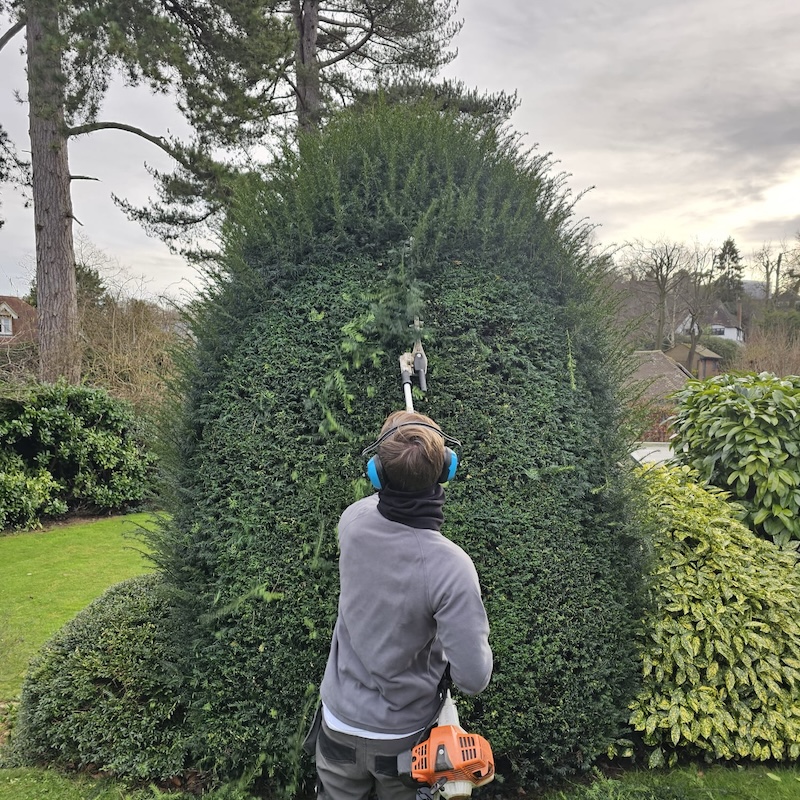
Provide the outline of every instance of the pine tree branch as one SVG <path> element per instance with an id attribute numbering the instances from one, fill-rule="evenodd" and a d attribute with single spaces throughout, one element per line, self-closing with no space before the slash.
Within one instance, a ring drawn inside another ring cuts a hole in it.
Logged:
<path id="1" fill-rule="evenodd" d="M 162 137 L 153 135 L 135 126 L 121 123 L 106 121 L 96 121 L 66 129 L 66 136 L 70 137 L 82 135 L 101 130 L 119 130 L 136 135 L 154 144 L 187 168 L 188 164 L 181 154 Z"/>
<path id="2" fill-rule="evenodd" d="M 320 70 L 324 69 L 332 65 L 349 57 L 354 53 L 359 51 L 373 36 L 376 31 L 372 27 L 366 29 L 364 35 L 358 40 L 346 49 L 331 58 L 324 60 L 320 60 L 319 65 Z"/>
<path id="3" fill-rule="evenodd" d="M 25 27 L 26 21 L 21 19 L 5 32 L 0 39 L 0 52 L 10 40 Z"/>

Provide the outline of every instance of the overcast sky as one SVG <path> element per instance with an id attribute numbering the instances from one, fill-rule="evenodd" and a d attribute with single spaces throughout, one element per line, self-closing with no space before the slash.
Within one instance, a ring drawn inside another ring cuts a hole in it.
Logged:
<path id="1" fill-rule="evenodd" d="M 651 240 L 662 238 L 718 245 L 731 234 L 745 257 L 765 243 L 792 242 L 800 227 L 800 7 L 796 0 L 531 0 L 514 3 L 459 0 L 464 27 L 456 43 L 460 54 L 445 73 L 481 90 L 517 92 L 522 104 L 511 121 L 528 143 L 554 155 L 575 193 L 588 189 L 575 210 L 596 225 L 599 243 L 611 245 L 637 238 Z M 134 275 L 146 278 L 146 291 L 179 296 L 198 282 L 194 271 L 125 217 L 111 200 L 111 192 L 145 204 L 153 186 L 143 163 L 168 170 L 170 160 L 153 146 L 122 133 L 107 130 L 71 144 L 71 171 L 100 178 L 74 184 L 74 204 L 80 232 Z M 3 187 L 1 211 L 7 223 L 0 231 L 0 294 L 25 294 L 33 271 L 33 217 L 13 191 Z M 153 133 L 180 132 L 166 99 L 119 89 L 110 96 L 102 117 L 139 124 Z M 0 53 L 0 119 L 19 142 L 27 130 L 26 107 L 15 103 L 13 91 L 24 88 L 20 36 Z"/>

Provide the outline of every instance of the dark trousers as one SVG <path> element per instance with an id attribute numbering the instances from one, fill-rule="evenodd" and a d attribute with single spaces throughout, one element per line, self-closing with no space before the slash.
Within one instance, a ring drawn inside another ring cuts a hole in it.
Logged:
<path id="1" fill-rule="evenodd" d="M 396 757 L 399 753 L 411 749 L 417 742 L 419 735 L 393 740 L 377 740 L 367 739 L 330 730 L 323 720 L 316 745 L 316 766 L 318 778 L 318 797 L 322 800 L 366 800 L 374 789 L 379 800 L 415 800 L 417 790 L 404 785 L 397 776 Z"/>

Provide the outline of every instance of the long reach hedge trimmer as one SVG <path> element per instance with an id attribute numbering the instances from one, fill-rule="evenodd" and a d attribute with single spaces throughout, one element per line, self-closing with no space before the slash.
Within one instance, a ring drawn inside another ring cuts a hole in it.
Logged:
<path id="1" fill-rule="evenodd" d="M 480 735 L 466 732 L 460 725 L 458 712 L 446 678 L 443 701 L 435 723 L 426 740 L 398 756 L 398 774 L 409 786 L 417 786 L 417 800 L 430 800 L 439 796 L 445 800 L 456 800 L 470 797 L 474 788 L 485 785 L 493 780 L 495 774 L 493 755 L 488 741 Z M 421 341 L 422 322 L 416 317 L 413 324 L 417 337 L 411 352 L 400 355 L 400 372 L 407 412 L 413 412 L 412 377 L 416 376 L 421 391 L 427 391 L 427 359 Z"/>
<path id="2" fill-rule="evenodd" d="M 473 789 L 491 782 L 495 775 L 493 755 L 488 741 L 478 734 L 466 732 L 460 725 L 456 706 L 448 688 L 436 723 L 426 740 L 398 756 L 398 775 L 408 786 L 417 786 L 417 800 L 431 800 L 439 795 L 446 800 L 453 800 L 470 797 Z"/>
<path id="3" fill-rule="evenodd" d="M 413 412 L 412 375 L 417 377 L 421 391 L 427 391 L 427 358 L 422 346 L 420 334 L 423 324 L 417 316 L 411 326 L 415 329 L 417 336 L 412 351 L 404 353 L 399 357 L 402 384 L 406 406 L 406 411 Z"/>

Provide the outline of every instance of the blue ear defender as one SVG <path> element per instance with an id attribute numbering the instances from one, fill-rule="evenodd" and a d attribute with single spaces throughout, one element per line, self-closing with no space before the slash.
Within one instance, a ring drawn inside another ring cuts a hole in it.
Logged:
<path id="1" fill-rule="evenodd" d="M 376 453 L 369 460 L 366 467 L 366 474 L 375 489 L 379 490 L 388 486 L 388 479 L 378 454 Z M 361 453 L 365 455 L 377 449 L 379 445 L 399 428 L 409 425 L 414 425 L 418 427 L 428 427 L 440 434 L 444 440 L 458 445 L 462 444 L 458 440 L 451 437 L 433 426 L 423 423 L 416 422 L 412 423 L 402 423 L 386 432 Z M 449 447 L 445 447 L 444 460 L 442 470 L 436 483 L 447 483 L 455 477 L 459 460 L 457 454 Z"/>
<path id="2" fill-rule="evenodd" d="M 366 474 L 374 488 L 379 490 L 387 486 L 388 480 L 384 469 L 380 461 L 380 457 L 376 454 L 369 459 L 366 469 Z M 446 483 L 454 478 L 458 464 L 458 455 L 450 448 L 445 446 L 445 456 L 442 471 L 436 483 Z"/>

